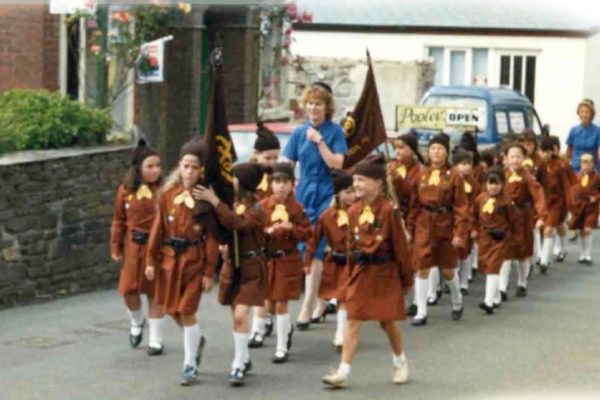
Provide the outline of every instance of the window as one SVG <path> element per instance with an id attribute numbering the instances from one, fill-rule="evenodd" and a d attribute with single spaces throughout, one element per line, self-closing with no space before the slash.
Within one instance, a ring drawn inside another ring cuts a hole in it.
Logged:
<path id="1" fill-rule="evenodd" d="M 509 132 L 508 123 L 507 117 L 505 112 L 503 111 L 497 111 L 495 114 L 497 129 L 498 133 L 502 135 L 503 134 L 505 134 Z"/>
<path id="2" fill-rule="evenodd" d="M 488 80 L 488 49 L 472 49 L 472 78 L 471 83 L 474 85 L 483 86 L 487 86 Z"/>
<path id="3" fill-rule="evenodd" d="M 486 86 L 488 83 L 488 58 L 489 50 L 484 48 L 458 48 L 428 47 L 426 55 L 434 61 L 435 69 L 435 74 L 434 83 L 437 85 L 475 85 Z"/>
<path id="4" fill-rule="evenodd" d="M 444 85 L 444 49 L 440 47 L 433 47 L 429 49 L 429 57 L 434 60 L 435 72 L 434 85 Z"/>
<path id="5" fill-rule="evenodd" d="M 510 111 L 509 113 L 510 127 L 513 133 L 522 133 L 525 128 L 525 122 L 523 113 L 519 111 Z"/>
<path id="6" fill-rule="evenodd" d="M 536 60 L 536 55 L 529 55 L 521 53 L 513 54 L 501 54 L 499 58 L 499 82 L 501 86 L 509 87 L 526 95 L 534 103 L 535 80 Z"/>
<path id="7" fill-rule="evenodd" d="M 465 65 L 466 51 L 450 51 L 450 85 L 465 85 Z"/>

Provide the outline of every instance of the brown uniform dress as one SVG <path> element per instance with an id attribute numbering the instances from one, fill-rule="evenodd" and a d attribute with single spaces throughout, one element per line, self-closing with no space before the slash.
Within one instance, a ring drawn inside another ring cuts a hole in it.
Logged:
<path id="1" fill-rule="evenodd" d="M 282 229 L 277 229 L 270 235 L 266 235 L 265 248 L 265 253 L 267 257 L 267 268 L 269 288 L 269 300 L 281 302 L 300 299 L 303 277 L 303 265 L 301 255 L 297 248 L 298 243 L 310 240 L 312 233 L 312 228 L 301 204 L 295 200 L 292 192 L 283 204 L 278 204 L 273 195 L 259 202 L 267 217 L 267 224 L 266 229 L 278 222 L 282 222 L 280 218 L 285 218 L 284 213 L 293 225 L 292 230 Z"/>
<path id="2" fill-rule="evenodd" d="M 320 242 L 324 236 L 327 240 L 327 246 L 324 253 L 323 266 L 323 270 L 318 293 L 318 298 L 328 299 L 335 298 L 339 301 L 345 301 L 348 281 L 349 277 L 348 251 L 349 233 L 349 215 L 347 210 L 330 207 L 321 214 L 315 226 L 313 236 L 307 244 L 306 257 L 305 262 L 309 264 L 317 250 Z"/>
<path id="3" fill-rule="evenodd" d="M 418 183 L 415 187 L 408 220 L 408 230 L 413 238 L 413 254 L 415 267 L 419 270 L 429 269 L 434 266 L 438 266 L 444 269 L 452 269 L 457 267 L 457 253 L 452 244 L 453 237 L 458 237 L 466 240 L 470 218 L 468 201 L 464 188 L 464 181 L 457 172 L 445 167 L 438 170 L 431 167 L 425 167 L 418 177 Z"/>
<path id="4" fill-rule="evenodd" d="M 572 167 L 570 162 L 567 158 L 563 156 L 559 156 L 559 160 L 561 164 L 561 168 L 565 170 L 570 187 L 576 184 L 577 182 L 577 175 Z"/>
<path id="5" fill-rule="evenodd" d="M 525 156 L 525 158 L 523 162 L 523 168 L 525 168 L 533 177 L 537 177 L 537 174 L 539 169 L 543 162 L 539 154 L 535 153 L 533 156 L 529 157 L 530 156 Z"/>
<path id="6" fill-rule="evenodd" d="M 513 207 L 508 197 L 502 193 L 497 196 L 490 196 L 486 191 L 479 195 L 475 201 L 473 209 L 473 215 L 478 234 L 478 244 L 479 248 L 478 269 L 482 274 L 499 274 L 503 262 L 509 258 L 509 253 L 511 246 L 511 237 L 515 223 Z M 502 232 L 505 236 L 503 239 L 492 237 L 492 231 Z"/>
<path id="7" fill-rule="evenodd" d="M 526 169 L 521 168 L 513 173 L 509 168 L 505 168 L 505 183 L 504 192 L 511 201 L 513 205 L 515 228 L 509 258 L 522 260 L 533 256 L 534 239 L 533 234 L 536 220 L 545 218 L 546 214 L 546 208 L 543 188 L 531 174 Z"/>
<path id="8" fill-rule="evenodd" d="M 175 198 L 183 192 L 184 188 L 180 183 L 165 190 L 158 199 L 158 213 L 155 217 L 150 234 L 148 245 L 147 264 L 155 267 L 156 295 L 157 304 L 164 305 L 168 315 L 194 315 L 198 308 L 202 290 L 202 277 L 213 278 L 215 267 L 218 257 L 218 243 L 214 237 L 206 232 L 206 227 L 194 220 L 194 208 L 188 208 L 185 203 L 175 204 Z M 174 248 L 168 244 L 171 238 L 178 238 L 190 241 L 199 241 L 195 244 L 191 244 L 182 252 L 177 254 Z"/>
<path id="9" fill-rule="evenodd" d="M 262 306 L 268 295 L 268 284 L 265 258 L 263 253 L 264 241 L 264 227 L 266 223 L 266 216 L 260 207 L 258 203 L 244 205 L 236 204 L 236 212 L 232 211 L 227 205 L 221 202 L 216 209 L 217 216 L 224 227 L 233 230 L 237 230 L 239 257 L 239 284 L 232 285 L 234 289 L 229 293 L 224 294 L 222 304 L 227 305 L 235 305 Z M 224 284 L 233 281 L 235 272 L 232 259 L 225 260 L 219 276 L 220 294 L 223 290 Z M 231 249 L 229 254 L 233 257 Z"/>
<path id="10" fill-rule="evenodd" d="M 391 203 L 380 196 L 371 204 L 367 206 L 362 200 L 356 203 L 349 209 L 350 227 L 352 236 L 351 250 L 361 252 L 367 256 L 387 258 L 387 261 L 359 263 L 360 256 L 353 258 L 346 298 L 346 302 L 349 320 L 374 320 L 381 321 L 406 319 L 403 293 L 413 287 L 414 277 L 414 272 L 410 264 L 408 247 L 402 226 L 400 216 L 395 212 Z"/>
<path id="11" fill-rule="evenodd" d="M 573 201 L 571 209 L 571 219 L 569 223 L 569 229 L 576 230 L 581 230 L 585 228 L 595 229 L 597 227 L 599 211 L 600 191 L 600 177 L 596 171 L 592 171 L 588 176 L 585 186 L 582 184 L 586 175 L 583 171 L 577 174 L 577 180 L 576 184 L 572 186 L 571 192 L 573 196 Z"/>
<path id="12" fill-rule="evenodd" d="M 259 200 L 263 200 L 263 199 L 267 198 L 273 194 L 272 190 L 271 181 L 272 183 L 271 175 L 266 173 L 265 173 L 262 180 L 257 188 L 256 193 Z"/>
<path id="13" fill-rule="evenodd" d="M 479 164 L 480 165 L 474 165 L 472 175 L 476 182 L 478 182 L 480 187 L 484 186 L 485 183 L 486 173 L 483 166 Z"/>
<path id="14" fill-rule="evenodd" d="M 111 254 L 121 254 L 123 258 L 120 274 L 118 289 L 121 295 L 137 294 L 144 293 L 153 298 L 155 285 L 153 281 L 148 281 L 145 276 L 146 258 L 146 244 L 143 239 L 148 240 L 148 236 L 156 211 L 156 191 L 159 185 L 152 185 L 144 186 L 150 190 L 151 198 L 142 190 L 138 191 L 130 191 L 122 185 L 118 189 L 114 205 L 114 214 L 111 229 Z M 133 239 L 134 231 L 136 236 L 140 236 L 139 243 Z"/>
<path id="15" fill-rule="evenodd" d="M 558 158 L 554 158 L 542 163 L 538 169 L 537 179 L 543 187 L 546 204 L 546 209 L 547 213 L 544 222 L 544 226 L 555 228 L 561 225 L 565 222 L 567 216 L 569 201 L 568 194 L 570 187 L 568 179 L 567 172 Z"/>
<path id="16" fill-rule="evenodd" d="M 402 163 L 397 160 L 392 161 L 394 166 L 392 170 L 393 185 L 399 204 L 400 209 L 403 217 L 406 220 L 408 213 L 412 196 L 414 192 L 414 187 L 417 181 L 418 176 L 422 168 L 420 164 L 416 160 L 412 159 L 409 163 Z"/>
<path id="17" fill-rule="evenodd" d="M 469 210 L 471 213 L 476 199 L 481 192 L 481 186 L 475 175 L 470 175 L 468 176 L 463 176 L 464 190 L 467 196 L 469 208 Z M 457 249 L 458 257 L 459 260 L 464 260 L 468 258 L 471 253 L 473 246 L 474 242 L 469 233 L 474 229 L 474 221 L 470 219 L 468 229 L 469 235 L 468 233 L 465 239 L 465 246 L 461 248 Z"/>

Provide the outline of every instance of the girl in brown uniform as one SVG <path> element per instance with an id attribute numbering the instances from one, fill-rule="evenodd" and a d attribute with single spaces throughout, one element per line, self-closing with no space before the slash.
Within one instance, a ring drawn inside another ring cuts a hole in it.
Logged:
<path id="1" fill-rule="evenodd" d="M 158 199 L 158 212 L 153 223 L 148 244 L 146 275 L 149 280 L 156 279 L 156 292 L 157 302 L 165 307 L 166 311 L 183 329 L 184 348 L 185 352 L 180 384 L 187 385 L 194 383 L 197 379 L 197 370 L 205 340 L 201 335 L 199 326 L 195 316 L 199 305 L 202 291 L 208 292 L 212 289 L 214 272 L 218 254 L 218 244 L 214 237 L 207 232 L 205 226 L 194 219 L 195 209 L 195 201 L 190 191 L 202 176 L 201 165 L 202 146 L 200 140 L 192 140 L 181 148 L 179 165 L 167 180 Z"/>
<path id="2" fill-rule="evenodd" d="M 413 259 L 418 272 L 415 287 L 418 311 L 412 323 L 415 326 L 425 325 L 427 321 L 427 292 L 429 284 L 428 278 L 431 269 L 440 267 L 451 291 L 452 301 L 452 320 L 459 320 L 463 313 L 463 301 L 457 272 L 457 248 L 464 247 L 470 218 L 468 200 L 464 188 L 464 182 L 457 171 L 452 171 L 448 163 L 449 141 L 445 135 L 441 134 L 432 138 L 429 144 L 429 166 L 423 169 L 418 178 L 408 220 L 408 231 L 413 239 Z"/>
<path id="3" fill-rule="evenodd" d="M 392 349 L 393 383 L 405 383 L 408 378 L 408 366 L 403 347 L 401 331 L 396 321 L 406 319 L 403 295 L 413 284 L 413 270 L 410 266 L 406 239 L 399 215 L 385 196 L 386 175 L 384 158 L 380 156 L 371 156 L 356 165 L 353 178 L 353 185 L 359 201 L 350 208 L 349 213 L 351 236 L 351 248 L 353 252 L 351 271 L 346 298 L 348 313 L 348 326 L 344 339 L 341 362 L 338 369 L 323 377 L 323 383 L 336 387 L 347 386 L 352 362 L 358 345 L 360 329 L 364 321 L 376 320 L 388 336 Z"/>
<path id="4" fill-rule="evenodd" d="M 279 157 L 280 151 L 280 143 L 276 135 L 261 122 L 257 122 L 257 137 L 254 144 L 254 153 L 252 160 L 264 167 L 265 171 L 255 193 L 260 201 L 272 195 L 271 175 L 270 174 Z M 262 307 L 253 307 L 253 316 L 249 347 L 254 348 L 258 348 L 263 346 L 264 338 L 271 335 L 273 328 L 273 317 L 269 311 L 272 307 L 267 299 Z"/>
<path id="5" fill-rule="evenodd" d="M 546 209 L 543 188 L 522 164 L 527 151 L 518 143 L 510 143 L 505 150 L 505 182 L 504 192 L 512 202 L 515 218 L 515 230 L 509 255 L 511 260 L 518 262 L 518 272 L 517 297 L 526 297 L 527 280 L 531 266 L 531 258 L 533 254 L 533 230 L 541 227 L 546 214 Z M 505 263 L 502 267 L 500 273 L 500 289 L 502 301 L 506 301 L 511 265 L 510 263 Z"/>
<path id="6" fill-rule="evenodd" d="M 514 223 L 513 212 L 511 202 L 503 192 L 504 180 L 504 174 L 501 167 L 493 167 L 488 170 L 485 180 L 486 190 L 478 196 L 474 203 L 473 214 L 475 225 L 474 233 L 479 244 L 479 271 L 486 276 L 485 295 L 484 301 L 478 305 L 488 314 L 492 314 L 495 306 L 500 305 L 499 274 L 503 263 L 510 263 L 509 254 L 510 238 Z"/>
<path id="7" fill-rule="evenodd" d="M 564 225 L 570 203 L 569 191 L 570 187 L 569 180 L 567 172 L 557 154 L 555 154 L 554 141 L 551 137 L 544 137 L 541 142 L 541 154 L 542 163 L 538 170 L 538 179 L 544 190 L 547 211 L 546 218 L 544 221 L 542 250 L 540 256 L 540 269 L 542 273 L 546 273 L 549 266 L 554 243 L 554 236 L 555 230 L 558 237 L 557 239 L 561 244 L 561 249 L 565 249 L 565 241 L 566 231 Z M 557 258 L 557 262 L 563 262 L 566 253 L 563 251 Z"/>
<path id="8" fill-rule="evenodd" d="M 297 247 L 298 243 L 310 240 L 312 233 L 312 228 L 301 204 L 296 201 L 292 192 L 294 180 L 294 171 L 291 164 L 283 162 L 275 165 L 272 176 L 272 185 L 273 195 L 259 202 L 267 216 L 265 251 L 269 285 L 269 299 L 275 306 L 277 334 L 277 345 L 275 354 L 273 358 L 273 363 L 285 363 L 288 359 L 293 331 L 288 310 L 288 301 L 299 300 L 302 286 L 303 272 L 308 272 L 303 268 L 302 257 Z"/>
<path id="9" fill-rule="evenodd" d="M 538 172 L 542 163 L 541 157 L 539 153 L 537 137 L 534 131 L 530 128 L 526 128 L 517 138 L 520 144 L 522 145 L 526 152 L 523 162 L 523 166 L 534 178 L 538 179 Z M 542 242 L 541 229 L 535 229 L 532 225 L 533 234 L 532 238 L 533 242 L 534 254 L 537 263 L 539 263 L 542 252 Z M 528 221 L 533 222 L 533 215 L 530 215 Z"/>
<path id="10" fill-rule="evenodd" d="M 355 201 L 351 175 L 342 170 L 335 169 L 331 171 L 334 190 L 334 196 L 333 205 L 320 215 L 314 230 L 313 237 L 307 244 L 307 249 L 305 261 L 305 265 L 310 265 L 322 238 L 326 237 L 328 245 L 325 250 L 322 275 L 319 290 L 318 297 L 322 299 L 337 299 L 337 327 L 334 338 L 333 343 L 336 348 L 341 349 L 347 322 L 347 311 L 345 303 L 346 292 L 349 276 L 349 224 L 348 209 Z"/>
<path id="11" fill-rule="evenodd" d="M 249 307 L 263 305 L 268 293 L 268 286 L 265 259 L 262 250 L 264 246 L 264 228 L 266 224 L 266 216 L 257 201 L 255 193 L 264 173 L 263 167 L 255 163 L 243 163 L 233 166 L 234 182 L 236 197 L 233 211 L 226 204 L 222 203 L 212 190 L 200 187 L 196 193 L 198 199 L 209 202 L 215 207 L 218 218 L 225 228 L 237 231 L 237 241 L 238 255 L 233 254 L 229 251 L 225 251 L 224 264 L 220 274 L 219 285 L 219 300 L 222 304 L 231 306 L 233 316 L 234 358 L 229 376 L 229 382 L 236 386 L 243 385 L 245 377 L 252 367 L 248 350 L 249 336 Z M 237 260 L 231 260 L 228 255 L 233 255 Z M 234 264 L 239 261 L 238 267 Z"/>
<path id="12" fill-rule="evenodd" d="M 599 210 L 598 203 L 600 199 L 600 177 L 594 167 L 594 156 L 588 153 L 581 156 L 581 170 L 577 176 L 577 180 L 576 184 L 572 186 L 573 201 L 571 209 L 571 219 L 569 225 L 569 229 L 580 231 L 580 241 L 581 251 L 579 259 L 579 263 L 588 265 L 592 265 L 591 249 L 592 251 L 592 231 L 597 228 Z"/>
<path id="13" fill-rule="evenodd" d="M 144 274 L 146 263 L 146 244 L 156 209 L 156 192 L 160 184 L 161 168 L 159 155 L 147 145 L 142 138 L 134 151 L 131 166 L 126 176 L 123 184 L 119 187 L 114 204 L 114 214 L 111 230 L 111 256 L 114 261 L 122 262 L 119 283 L 119 292 L 124 298 L 131 323 L 129 340 L 132 347 L 138 347 L 142 339 L 144 321 L 140 295 L 146 293 L 149 303 L 149 346 L 147 351 L 149 355 L 160 355 L 163 349 L 162 328 L 164 312 L 160 306 L 155 302 L 154 289 L 154 283 L 146 279 Z"/>

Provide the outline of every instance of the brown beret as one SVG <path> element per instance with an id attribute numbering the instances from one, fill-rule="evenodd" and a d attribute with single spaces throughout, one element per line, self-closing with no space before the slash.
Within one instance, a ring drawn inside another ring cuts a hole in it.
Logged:
<path id="1" fill-rule="evenodd" d="M 386 177 L 385 160 L 384 156 L 381 154 L 373 154 L 368 156 L 361 161 L 357 164 L 354 171 L 354 175 L 358 175 L 367 177 L 372 179 L 385 181 Z"/>

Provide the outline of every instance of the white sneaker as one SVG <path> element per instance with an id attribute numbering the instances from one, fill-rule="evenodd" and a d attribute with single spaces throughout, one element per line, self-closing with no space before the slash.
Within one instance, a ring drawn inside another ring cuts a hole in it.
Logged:
<path id="1" fill-rule="evenodd" d="M 349 374 L 343 374 L 336 370 L 326 375 L 322 378 L 322 382 L 333 387 L 338 388 L 346 387 L 348 383 L 349 379 Z"/>
<path id="2" fill-rule="evenodd" d="M 405 362 L 401 364 L 403 365 L 393 367 L 393 383 L 396 384 L 401 384 L 407 382 L 409 373 L 408 363 L 406 362 Z"/>

